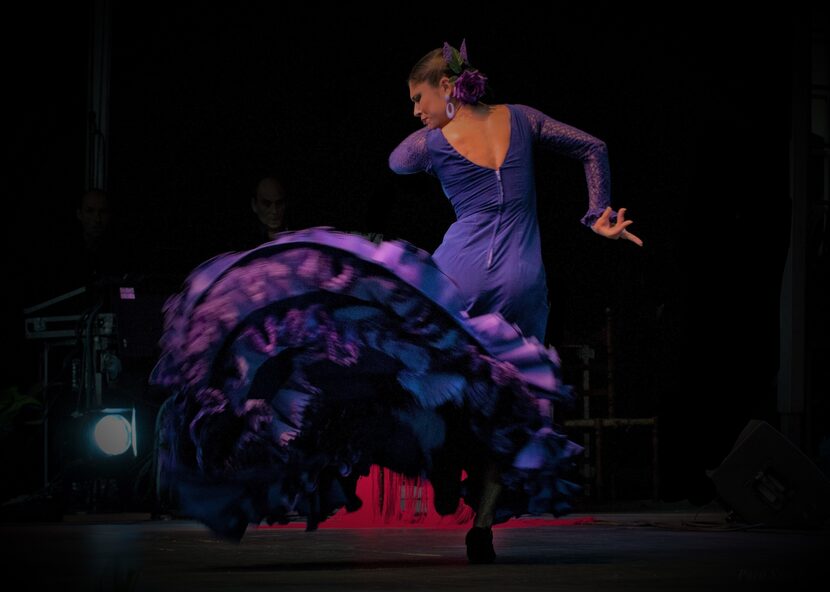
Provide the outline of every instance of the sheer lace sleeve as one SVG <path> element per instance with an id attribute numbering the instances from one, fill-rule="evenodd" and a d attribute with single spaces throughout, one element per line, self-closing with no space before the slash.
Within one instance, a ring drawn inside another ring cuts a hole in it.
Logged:
<path id="1" fill-rule="evenodd" d="M 431 174 L 431 162 L 426 144 L 426 140 L 428 129 L 425 127 L 411 134 L 394 149 L 389 158 L 389 166 L 396 174 L 411 174 L 423 171 Z"/>
<path id="2" fill-rule="evenodd" d="M 604 142 L 578 129 L 558 121 L 533 108 L 522 105 L 516 105 L 530 123 L 536 141 L 560 154 L 579 159 L 583 162 L 588 189 L 589 201 L 589 209 L 580 221 L 590 227 L 610 203 L 610 170 L 607 153 L 607 148 Z M 615 212 L 611 219 L 617 218 Z"/>

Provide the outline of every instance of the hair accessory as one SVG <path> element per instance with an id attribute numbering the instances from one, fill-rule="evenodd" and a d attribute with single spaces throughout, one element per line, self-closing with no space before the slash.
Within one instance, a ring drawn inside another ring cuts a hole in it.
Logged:
<path id="1" fill-rule="evenodd" d="M 475 104 L 485 94 L 487 77 L 469 64 L 466 44 L 466 40 L 462 40 L 461 49 L 457 50 L 445 41 L 443 47 L 443 56 L 449 68 L 455 75 L 449 78 L 454 85 L 451 96 L 465 103 Z M 451 118 L 450 112 L 448 107 L 447 115 Z"/>

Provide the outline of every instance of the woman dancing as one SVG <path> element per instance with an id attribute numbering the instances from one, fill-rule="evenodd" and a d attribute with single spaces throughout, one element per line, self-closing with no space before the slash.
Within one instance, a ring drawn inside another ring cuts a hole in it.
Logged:
<path id="1" fill-rule="evenodd" d="M 250 251 L 219 256 L 193 271 L 183 291 L 168 302 L 162 355 L 152 379 L 173 391 L 162 420 L 165 445 L 160 458 L 167 486 L 175 491 L 183 510 L 224 536 L 240 539 L 249 523 L 286 522 L 299 513 L 312 529 L 340 508 L 357 509 L 356 482 L 374 463 L 411 477 L 427 477 L 435 488 L 437 510 L 452 513 L 460 495 L 477 513 L 466 540 L 469 561 L 482 564 L 494 561 L 491 525 L 525 513 L 565 513 L 576 487 L 563 477 L 580 448 L 552 429 L 550 404 L 570 397 L 560 380 L 556 353 L 542 345 L 548 305 L 539 242 L 531 148 L 536 141 L 585 161 L 591 205 L 582 221 L 603 237 L 641 241 L 627 231 L 622 209 L 615 219 L 608 205 L 608 167 L 603 143 L 525 106 L 481 104 L 484 76 L 470 66 L 463 43 L 460 52 L 447 45 L 426 55 L 413 69 L 409 83 L 415 113 L 426 125 L 395 149 L 389 163 L 399 173 L 430 171 L 438 177 L 458 217 L 433 257 L 402 241 L 373 244 L 356 236 L 319 228 L 287 233 Z M 459 484 L 462 468 L 469 477 Z"/>

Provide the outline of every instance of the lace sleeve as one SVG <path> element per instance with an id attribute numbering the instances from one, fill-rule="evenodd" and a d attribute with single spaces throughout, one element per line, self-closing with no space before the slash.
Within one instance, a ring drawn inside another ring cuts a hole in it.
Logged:
<path id="1" fill-rule="evenodd" d="M 396 174 L 411 174 L 423 171 L 431 173 L 431 164 L 426 142 L 428 128 L 423 128 L 411 134 L 394 149 L 389 158 L 389 166 Z"/>
<path id="2" fill-rule="evenodd" d="M 588 211 L 580 221 L 590 228 L 610 203 L 610 170 L 607 153 L 607 148 L 604 142 L 578 129 L 558 121 L 533 108 L 522 105 L 516 105 L 530 123 L 536 141 L 560 154 L 579 159 L 583 162 L 588 189 L 589 203 Z M 616 218 L 616 213 L 613 213 L 612 220 Z"/>

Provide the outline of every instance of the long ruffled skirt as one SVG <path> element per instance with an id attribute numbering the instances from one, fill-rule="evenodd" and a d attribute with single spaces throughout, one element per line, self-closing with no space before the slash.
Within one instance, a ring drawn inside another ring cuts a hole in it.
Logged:
<path id="1" fill-rule="evenodd" d="M 355 511 L 362 503 L 355 493 L 356 482 L 376 464 L 407 476 L 428 478 L 438 491 L 457 491 L 467 505 L 477 507 L 485 467 L 496 465 L 503 488 L 495 515 L 496 523 L 527 513 L 565 514 L 576 486 L 565 479 L 580 448 L 551 427 L 550 404 L 566 402 L 570 392 L 561 384 L 557 355 L 495 314 L 469 318 L 453 282 L 438 269 L 428 254 L 402 241 L 375 244 L 353 235 L 318 228 L 285 234 L 248 252 L 220 255 L 197 268 L 166 306 L 162 354 L 151 381 L 170 390 L 171 398 L 163 422 L 162 478 L 175 492 L 182 510 L 222 535 L 239 539 L 249 523 L 283 523 L 300 514 L 310 530 L 342 507 Z M 461 469 L 469 476 L 458 486 Z"/>

